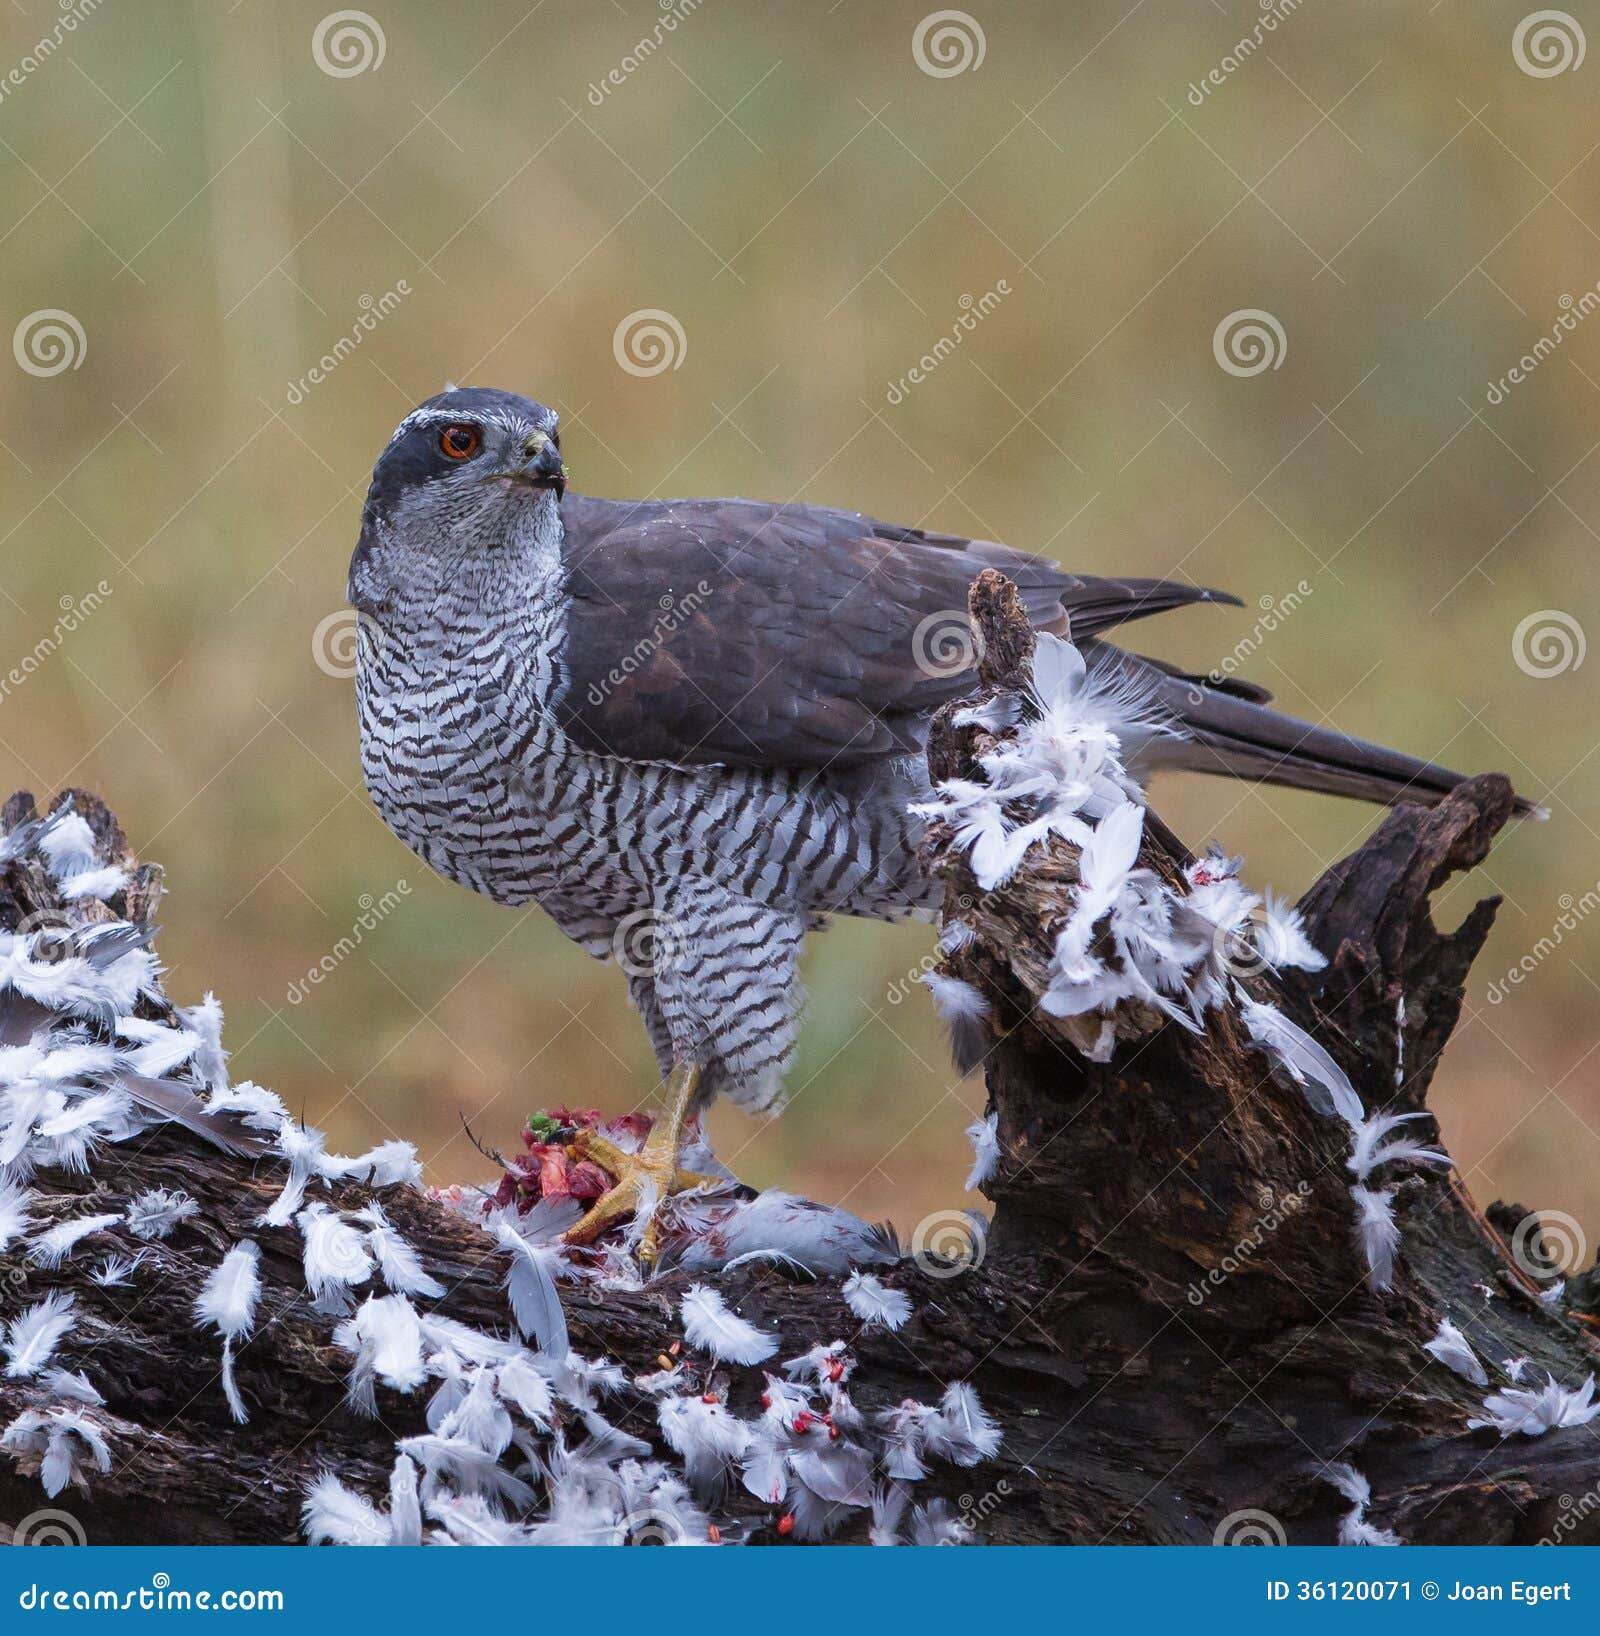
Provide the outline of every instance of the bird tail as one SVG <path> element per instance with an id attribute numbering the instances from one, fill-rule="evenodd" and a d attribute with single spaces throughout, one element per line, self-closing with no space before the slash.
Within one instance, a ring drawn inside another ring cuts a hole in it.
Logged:
<path id="1" fill-rule="evenodd" d="M 1096 643 L 1094 663 L 1128 670 L 1149 690 L 1151 703 L 1180 727 L 1180 734 L 1155 736 L 1143 748 L 1139 759 L 1149 767 L 1173 767 L 1354 798 L 1385 805 L 1407 802 L 1435 805 L 1466 779 L 1466 774 L 1269 709 L 1260 690 L 1172 672 L 1155 662 Z M 1513 810 L 1518 817 L 1546 818 L 1549 812 L 1518 796 Z"/>

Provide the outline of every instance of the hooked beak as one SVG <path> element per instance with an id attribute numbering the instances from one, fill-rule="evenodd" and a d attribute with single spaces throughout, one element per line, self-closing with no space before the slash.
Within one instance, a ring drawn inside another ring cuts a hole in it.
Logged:
<path id="1" fill-rule="evenodd" d="M 559 498 L 565 491 L 567 471 L 556 445 L 547 434 L 536 432 L 530 436 L 523 448 L 520 461 L 502 474 L 509 481 L 520 486 L 541 489 L 553 489 Z"/>

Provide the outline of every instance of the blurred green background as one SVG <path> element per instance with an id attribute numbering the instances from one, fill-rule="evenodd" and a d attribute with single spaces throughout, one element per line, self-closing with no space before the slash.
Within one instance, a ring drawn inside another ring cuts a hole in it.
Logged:
<path id="1" fill-rule="evenodd" d="M 1573 664 L 1594 610 L 1600 519 L 1600 324 L 1580 304 L 1600 275 L 1600 54 L 1561 73 L 1513 42 L 1522 8 L 1480 3 L 989 4 L 924 28 L 921 3 L 427 4 L 388 0 L 321 32 L 325 6 L 251 0 L 9 0 L 0 23 L 0 233 L 10 358 L 0 361 L 0 627 L 9 679 L 0 693 L 0 759 L 7 787 L 92 786 L 172 878 L 162 943 L 176 997 L 221 996 L 237 1073 L 271 1085 L 346 1150 L 403 1132 L 443 1182 L 487 1173 L 461 1127 L 508 1145 L 524 1113 L 556 1102 L 632 1107 L 653 1068 L 615 971 L 589 962 L 537 914 L 504 910 L 434 878 L 388 834 L 361 791 L 352 695 L 334 625 L 370 465 L 402 413 L 448 380 L 518 388 L 559 406 L 576 487 L 621 496 L 730 493 L 825 502 L 1049 552 L 1078 569 L 1176 574 L 1244 592 L 1245 612 L 1194 611 L 1139 631 L 1152 651 L 1263 680 L 1289 708 L 1469 769 L 1506 768 L 1554 817 L 1506 836 L 1483 872 L 1445 893 L 1444 920 L 1490 889 L 1507 900 L 1434 1098 L 1475 1191 L 1600 1222 L 1600 917 L 1595 690 L 1600 657 Z M 717 1113 L 718 1147 L 742 1173 L 902 1221 L 959 1201 L 977 1084 L 956 1082 L 916 973 L 928 931 L 842 923 L 809 950 L 810 1013 L 789 1116 L 775 1125 Z M 1156 792 L 1179 832 L 1248 853 L 1250 879 L 1295 895 L 1374 822 L 1356 805 L 1184 780 Z M 675 367 L 635 374 L 619 363 L 618 327 L 647 308 L 676 320 Z M 1275 368 L 1218 364 L 1217 327 L 1246 308 L 1273 315 Z M 918 384 L 896 384 L 1004 280 L 1006 292 Z M 1489 390 L 1566 312 L 1561 345 L 1494 403 Z M 1504 1000 L 1489 987 L 1560 922 L 1574 922 Z M 75 363 L 50 374 L 48 311 L 71 314 Z M 364 920 L 360 943 L 298 1002 L 293 987 Z"/>

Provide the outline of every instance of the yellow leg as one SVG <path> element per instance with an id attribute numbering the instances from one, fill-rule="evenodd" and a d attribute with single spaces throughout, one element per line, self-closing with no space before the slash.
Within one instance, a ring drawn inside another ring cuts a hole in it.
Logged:
<path id="1" fill-rule="evenodd" d="M 589 1244 L 616 1221 L 646 1209 L 651 1213 L 640 1244 L 639 1257 L 646 1266 L 654 1265 L 659 1250 L 655 1211 L 669 1195 L 722 1180 L 679 1168 L 686 1121 L 701 1072 L 697 1064 L 677 1063 L 667 1079 L 668 1108 L 655 1122 L 643 1147 L 637 1153 L 627 1154 L 596 1132 L 580 1130 L 571 1143 L 577 1156 L 591 1158 L 616 1177 L 616 1183 L 565 1236 L 566 1243 Z"/>

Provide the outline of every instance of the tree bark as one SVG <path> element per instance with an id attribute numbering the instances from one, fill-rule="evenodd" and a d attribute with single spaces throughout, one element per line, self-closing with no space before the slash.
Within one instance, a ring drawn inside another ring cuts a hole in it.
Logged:
<path id="1" fill-rule="evenodd" d="M 744 1316 L 781 1334 L 784 1358 L 842 1336 L 860 1361 L 852 1393 L 869 1412 L 969 1379 L 1005 1433 L 997 1460 L 917 1485 L 954 1501 L 988 1543 L 1210 1543 L 1239 1512 L 1260 1511 L 1291 1542 L 1331 1543 L 1349 1503 L 1317 1475 L 1326 1462 L 1350 1462 L 1371 1481 L 1370 1520 L 1413 1544 L 1600 1540 L 1600 1508 L 1562 1506 L 1600 1481 L 1600 1443 L 1590 1426 L 1507 1440 L 1467 1427 L 1486 1395 L 1421 1350 L 1447 1313 L 1490 1364 L 1518 1355 L 1572 1383 L 1594 1368 L 1597 1348 L 1584 1318 L 1547 1301 L 1451 1170 L 1405 1174 L 1395 1194 L 1403 1245 L 1392 1291 L 1373 1294 L 1353 1232 L 1347 1130 L 1279 1081 L 1230 1015 L 1213 1011 L 1201 1035 L 1166 1024 L 1119 1043 L 1110 1063 L 1089 1062 L 1040 1006 L 1054 932 L 1075 889 L 1074 850 L 1054 841 L 1006 889 L 981 893 L 941 825 L 931 826 L 925 856 L 976 936 L 947 966 L 994 997 L 997 1033 L 985 1066 L 1001 1144 L 991 1233 L 964 1266 L 921 1253 L 883 1276 L 911 1296 L 916 1314 L 899 1334 L 861 1329 L 835 1286 L 748 1265 L 715 1280 Z M 379 1497 L 399 1438 L 422 1431 L 424 1395 L 380 1391 L 376 1421 L 344 1409 L 347 1360 L 304 1298 L 298 1234 L 254 1226 L 282 1183 L 276 1166 L 225 1157 L 174 1125 L 102 1152 L 88 1174 L 43 1173 L 34 1180 L 40 1223 L 118 1206 L 148 1186 L 183 1187 L 202 1205 L 124 1289 L 97 1287 L 82 1253 L 47 1273 L 14 1253 L 0 1260 L 8 1315 L 54 1288 L 76 1296 L 79 1324 L 66 1362 L 86 1368 L 108 1403 L 93 1413 L 113 1445 L 113 1469 L 66 1503 L 95 1543 L 294 1542 L 306 1485 L 324 1468 Z M 1301 900 L 1312 940 L 1331 957 L 1326 971 L 1279 986 L 1270 996 L 1333 1052 L 1369 1108 L 1419 1111 L 1460 1011 L 1464 978 L 1492 923 L 1497 900 L 1480 902 L 1453 934 L 1433 926 L 1428 894 L 1482 859 L 1511 812 L 1508 782 L 1487 774 L 1433 808 L 1400 807 Z M 387 1188 L 381 1203 L 450 1292 L 437 1306 L 470 1325 L 505 1330 L 504 1259 L 472 1224 L 419 1190 Z M 669 1272 L 636 1293 L 564 1294 L 575 1349 L 647 1374 L 673 1340 L 684 1279 Z M 194 1294 L 229 1246 L 248 1236 L 261 1242 L 263 1295 L 254 1335 L 237 1357 L 250 1423 L 233 1425 L 217 1384 L 219 1346 L 194 1326 Z M 1032 642 L 1004 580 L 986 574 L 973 593 L 986 689 L 1018 685 Z M 42 874 L 13 864 L 0 879 L 0 927 L 52 908 Z M 977 729 L 953 727 L 948 709 L 937 723 L 929 755 L 936 778 L 969 769 Z M 0 1516 L 10 1521 L 46 1505 L 37 1480 L 0 1459 Z M 660 1444 L 653 1404 L 640 1392 L 607 1408 L 625 1430 Z M 1152 821 L 1142 861 L 1173 879 L 1185 858 L 1180 843 Z M 776 1514 L 739 1490 L 729 1505 L 753 1542 L 773 1541 Z M 36 1384 L 0 1377 L 0 1425 L 45 1399 Z M 133 862 L 113 818 L 97 800 L 75 791 L 78 806 L 116 855 Z M 142 869 L 123 908 L 136 920 L 153 913 L 160 877 Z M 729 1405 L 755 1414 L 760 1371 L 731 1370 Z M 357 1209 L 370 1191 L 344 1184 L 329 1202 Z M 853 1513 L 842 1539 L 864 1539 L 865 1513 Z M 13 797 L 7 828 L 32 808 Z"/>

